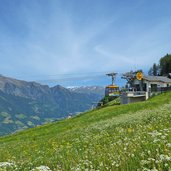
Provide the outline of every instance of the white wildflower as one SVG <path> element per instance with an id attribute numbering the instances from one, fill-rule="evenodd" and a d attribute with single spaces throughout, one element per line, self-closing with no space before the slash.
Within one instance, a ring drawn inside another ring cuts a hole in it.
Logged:
<path id="1" fill-rule="evenodd" d="M 164 161 L 171 161 L 171 157 L 170 157 L 167 155 L 161 154 L 160 157 L 161 160 Z"/>
<path id="2" fill-rule="evenodd" d="M 131 157 L 134 157 L 136 155 L 132 154 L 131 153 Z"/>
<path id="3" fill-rule="evenodd" d="M 15 166 L 15 164 L 14 163 L 6 162 L 0 162 L 0 168 L 3 167 L 8 167 Z"/>
<path id="4" fill-rule="evenodd" d="M 146 152 L 149 154 L 151 154 L 151 151 L 149 150 Z"/>
<path id="5" fill-rule="evenodd" d="M 171 157 L 170 157 L 167 155 L 165 155 L 166 162 L 167 161 L 171 161 Z"/>
<path id="6" fill-rule="evenodd" d="M 160 139 L 154 139 L 153 143 L 154 142 L 155 143 L 160 141 Z"/>
<path id="7" fill-rule="evenodd" d="M 167 147 L 171 147 L 171 143 L 167 143 L 166 145 Z"/>
<path id="8" fill-rule="evenodd" d="M 157 164 L 161 162 L 159 160 L 155 160 L 156 165 Z"/>
<path id="9" fill-rule="evenodd" d="M 156 130 L 155 130 L 152 132 L 147 133 L 153 137 L 159 136 L 163 134 L 159 132 Z"/>
<path id="10" fill-rule="evenodd" d="M 149 164 L 151 162 L 146 160 L 141 160 L 140 164 L 143 165 Z"/>
<path id="11" fill-rule="evenodd" d="M 164 166 L 167 167 L 168 167 L 168 163 L 165 163 Z"/>
<path id="12" fill-rule="evenodd" d="M 155 159 L 153 158 L 148 158 L 149 161 L 155 161 Z"/>
<path id="13" fill-rule="evenodd" d="M 114 165 L 117 167 L 119 167 L 119 164 Z"/>
<path id="14" fill-rule="evenodd" d="M 53 171 L 47 166 L 41 166 L 37 167 L 31 170 L 32 171 Z"/>
<path id="15" fill-rule="evenodd" d="M 160 139 L 165 139 L 167 137 L 164 135 L 160 137 L 162 138 Z"/>

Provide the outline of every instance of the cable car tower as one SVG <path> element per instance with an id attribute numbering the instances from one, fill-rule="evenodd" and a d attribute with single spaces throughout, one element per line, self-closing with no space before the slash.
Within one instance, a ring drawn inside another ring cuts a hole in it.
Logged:
<path id="1" fill-rule="evenodd" d="M 112 78 L 112 85 L 114 85 L 114 83 L 117 73 L 113 73 L 115 72 L 106 74 L 107 76 L 111 76 Z"/>

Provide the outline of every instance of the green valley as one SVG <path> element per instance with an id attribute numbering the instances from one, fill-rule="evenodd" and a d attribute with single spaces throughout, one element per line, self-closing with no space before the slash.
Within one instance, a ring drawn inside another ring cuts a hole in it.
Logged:
<path id="1" fill-rule="evenodd" d="M 108 170 L 115 171 L 131 171 L 135 170 L 140 171 L 142 170 L 147 171 L 153 170 L 157 171 L 167 171 L 171 170 L 171 91 L 152 98 L 144 102 L 140 102 L 132 104 L 124 105 L 112 106 L 112 103 L 109 105 L 100 109 L 95 109 L 79 115 L 72 118 L 33 128 L 0 138 L 0 170 L 5 169 L 11 171 L 17 170 L 18 171 L 41 170 L 40 167 L 55 171 L 59 170 L 70 171 L 70 170 L 77 171 L 88 170 L 95 171 L 104 171 Z M 19 114 L 17 117 L 21 118 L 25 116 Z"/>

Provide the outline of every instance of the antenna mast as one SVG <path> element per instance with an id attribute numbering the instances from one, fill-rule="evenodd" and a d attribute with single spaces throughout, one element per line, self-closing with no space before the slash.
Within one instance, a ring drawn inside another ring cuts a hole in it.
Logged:
<path id="1" fill-rule="evenodd" d="M 115 72 L 106 74 L 107 76 L 111 76 L 112 78 L 112 85 L 114 85 L 114 83 L 117 73 L 113 73 Z"/>

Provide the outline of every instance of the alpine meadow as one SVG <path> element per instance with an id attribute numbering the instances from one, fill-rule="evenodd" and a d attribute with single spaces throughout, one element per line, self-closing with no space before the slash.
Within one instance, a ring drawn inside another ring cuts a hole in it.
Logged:
<path id="1" fill-rule="evenodd" d="M 11 135 L 0 138 L 0 170 L 19 171 L 51 170 L 57 171 L 67 170 L 80 171 L 84 170 L 99 171 L 103 170 L 120 171 L 126 170 L 131 171 L 135 170 L 140 171 L 167 171 L 171 170 L 171 98 L 170 100 L 171 92 L 168 92 L 151 98 L 145 102 L 141 102 L 124 105 L 113 106 L 109 105 L 105 107 L 87 112 L 69 119 L 64 120 L 30 129 Z"/>

